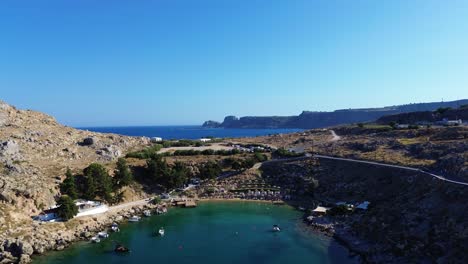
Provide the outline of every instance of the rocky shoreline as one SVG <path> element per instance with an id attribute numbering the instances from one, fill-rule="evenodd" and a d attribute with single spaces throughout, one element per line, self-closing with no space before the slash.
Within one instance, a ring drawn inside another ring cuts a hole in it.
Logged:
<path id="1" fill-rule="evenodd" d="M 41 255 L 50 251 L 59 251 L 63 250 L 75 242 L 82 241 L 87 241 L 97 233 L 104 230 L 108 230 L 112 223 L 121 223 L 125 221 L 130 217 L 134 215 L 143 215 L 143 211 L 156 209 L 158 205 L 148 204 L 125 208 L 117 212 L 109 212 L 99 215 L 83 217 L 74 219 L 68 222 L 47 223 L 37 222 L 33 222 L 33 232 L 22 235 L 15 238 L 10 238 L 4 239 L 0 245 L 0 264 L 13 263 L 30 263 L 32 255 Z"/>

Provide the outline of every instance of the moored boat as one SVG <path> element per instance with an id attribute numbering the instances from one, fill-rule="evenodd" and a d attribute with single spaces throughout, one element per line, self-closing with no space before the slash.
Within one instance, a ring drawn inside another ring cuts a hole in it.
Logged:
<path id="1" fill-rule="evenodd" d="M 115 252 L 120 253 L 126 253 L 131 251 L 126 247 L 120 244 L 117 244 L 115 248 L 114 249 Z"/>
<path id="2" fill-rule="evenodd" d="M 101 242 L 99 237 L 97 236 L 93 237 L 89 240 L 93 243 L 100 243 Z"/>
<path id="3" fill-rule="evenodd" d="M 164 228 L 161 227 L 158 231 L 158 233 L 160 236 L 164 236 L 165 235 L 165 231 Z"/>
<path id="4" fill-rule="evenodd" d="M 140 221 L 141 217 L 137 216 L 133 216 L 129 218 L 128 221 L 131 222 L 136 222 Z"/>
<path id="5" fill-rule="evenodd" d="M 276 232 L 277 232 L 281 231 L 280 227 L 278 225 L 274 225 L 273 227 L 273 231 Z"/>
<path id="6" fill-rule="evenodd" d="M 98 233 L 98 237 L 103 238 L 108 238 L 109 236 L 109 234 L 107 232 L 103 231 Z"/>
<path id="7" fill-rule="evenodd" d="M 147 210 L 143 211 L 143 213 L 146 217 L 150 217 L 151 215 L 151 211 L 150 210 Z"/>
<path id="8" fill-rule="evenodd" d="M 111 230 L 114 232 L 120 232 L 120 230 L 117 223 L 113 223 L 111 227 Z"/>

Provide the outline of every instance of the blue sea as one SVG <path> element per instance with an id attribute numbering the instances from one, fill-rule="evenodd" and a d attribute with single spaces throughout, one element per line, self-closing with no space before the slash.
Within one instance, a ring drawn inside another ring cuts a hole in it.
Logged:
<path id="1" fill-rule="evenodd" d="M 129 127 L 81 127 L 81 129 L 97 132 L 108 133 L 112 133 L 130 136 L 160 137 L 164 139 L 197 139 L 205 137 L 227 138 L 238 137 L 253 137 L 274 134 L 281 134 L 301 131 L 304 129 L 236 129 L 214 128 L 206 128 L 199 126 L 133 126 Z"/>

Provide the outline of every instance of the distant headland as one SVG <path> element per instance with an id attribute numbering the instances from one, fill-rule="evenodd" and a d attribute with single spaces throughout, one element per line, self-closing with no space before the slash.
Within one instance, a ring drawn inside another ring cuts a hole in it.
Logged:
<path id="1" fill-rule="evenodd" d="M 299 116 L 247 116 L 239 118 L 235 116 L 226 116 L 223 122 L 211 121 L 206 121 L 202 127 L 219 128 L 296 128 L 309 129 L 333 126 L 337 125 L 353 123 L 374 121 L 384 116 L 392 115 L 411 112 L 426 111 L 433 111 L 439 108 L 456 108 L 468 104 L 468 99 L 463 99 L 454 101 L 444 102 L 418 103 L 383 107 L 379 108 L 342 109 L 329 112 L 325 112 L 303 111 Z"/>

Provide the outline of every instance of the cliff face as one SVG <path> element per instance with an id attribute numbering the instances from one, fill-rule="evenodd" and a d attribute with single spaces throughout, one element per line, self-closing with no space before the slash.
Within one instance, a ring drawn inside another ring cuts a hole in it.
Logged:
<path id="1" fill-rule="evenodd" d="M 43 208 L 47 208 L 55 204 L 54 197 L 59 193 L 58 185 L 62 180 L 65 171 L 68 167 L 75 171 L 80 171 L 92 162 L 99 162 L 106 163 L 116 158 L 131 149 L 144 146 L 148 143 L 148 139 L 122 136 L 118 135 L 97 133 L 75 129 L 61 125 L 53 118 L 45 114 L 28 110 L 19 110 L 12 106 L 0 101 L 0 238 L 5 230 L 13 231 L 13 226 L 18 227 L 17 222 L 30 223 L 30 216 L 37 214 Z"/>
<path id="2" fill-rule="evenodd" d="M 325 127 L 353 123 L 374 121 L 383 116 L 416 111 L 432 111 L 442 107 L 448 107 L 457 108 L 462 105 L 468 104 L 468 99 L 462 100 L 448 102 L 412 104 L 379 108 L 357 109 L 338 110 L 331 112 L 313 112 L 305 111 L 297 116 L 273 116 L 259 117 L 251 116 L 238 118 L 234 116 L 226 116 L 225 121 L 216 127 L 233 128 L 299 128 L 308 129 Z M 210 127 L 210 124 L 204 125 Z"/>

